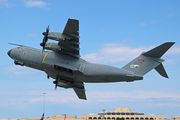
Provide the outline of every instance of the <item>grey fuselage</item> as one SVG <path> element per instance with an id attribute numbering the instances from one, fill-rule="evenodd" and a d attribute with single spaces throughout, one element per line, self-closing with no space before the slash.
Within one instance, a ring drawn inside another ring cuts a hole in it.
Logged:
<path id="1" fill-rule="evenodd" d="M 25 46 L 21 46 L 10 50 L 8 54 L 15 62 L 15 64 L 25 66 L 36 69 L 46 72 L 47 75 L 52 78 L 56 80 L 57 76 L 61 76 L 68 80 L 73 80 L 82 82 L 93 83 L 114 82 L 119 82 L 124 81 L 128 82 L 136 80 L 142 80 L 143 78 L 142 76 L 138 76 L 129 71 L 123 70 L 122 69 L 110 66 L 98 64 L 94 64 L 86 61 L 80 58 L 77 58 L 59 53 L 55 51 L 44 51 L 29 47 Z M 56 66 L 58 66 L 58 69 L 56 69 Z"/>

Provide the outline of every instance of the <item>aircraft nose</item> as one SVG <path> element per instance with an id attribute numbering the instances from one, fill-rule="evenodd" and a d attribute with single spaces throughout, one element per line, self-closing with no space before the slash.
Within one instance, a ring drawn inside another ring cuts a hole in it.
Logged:
<path id="1" fill-rule="evenodd" d="M 9 56 L 10 58 L 10 54 L 12 49 L 7 52 L 7 53 Z"/>

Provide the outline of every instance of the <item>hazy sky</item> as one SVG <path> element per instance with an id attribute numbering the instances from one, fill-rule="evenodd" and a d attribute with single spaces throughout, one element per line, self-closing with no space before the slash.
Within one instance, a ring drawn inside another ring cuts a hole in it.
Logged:
<path id="1" fill-rule="evenodd" d="M 46 93 L 46 108 L 45 117 L 50 117 L 53 115 L 65 114 L 70 115 L 76 115 L 102 112 L 102 109 L 106 109 L 106 111 L 114 111 L 114 107 L 130 107 L 132 111 L 144 112 L 146 114 L 156 114 L 163 115 L 170 119 L 173 115 L 180 116 L 180 80 L 179 78 L 180 70 L 180 1 L 178 0 L 121 0 L 92 0 L 88 1 L 78 0 L 54 0 L 50 1 L 46 0 L 39 1 L 31 0 L 0 0 L 0 41 L 1 45 L 0 74 L 0 118 L 40 118 L 43 112 L 43 93 Z M 163 63 L 170 79 L 163 78 L 154 70 L 145 75 L 143 80 L 130 83 L 122 82 L 123 83 L 85 84 L 87 101 L 81 100 L 77 97 L 73 90 L 60 88 L 54 91 L 53 79 L 47 79 L 46 73 L 29 68 L 14 65 L 14 61 L 7 55 L 8 50 L 17 47 L 7 44 L 8 42 L 25 45 L 41 49 L 40 44 L 43 38 L 42 32 L 44 32 L 47 26 L 50 25 L 50 31 L 58 32 L 62 32 L 69 17 L 70 18 L 78 19 L 80 27 L 80 41 L 81 55 L 85 60 L 96 63 L 100 63 L 118 67 L 122 67 L 143 52 L 152 48 L 165 42 L 177 42 L 162 58 L 167 60 Z"/>

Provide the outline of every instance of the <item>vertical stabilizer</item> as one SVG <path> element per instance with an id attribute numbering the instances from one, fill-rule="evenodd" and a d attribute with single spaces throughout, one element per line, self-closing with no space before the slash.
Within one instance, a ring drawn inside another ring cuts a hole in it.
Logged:
<path id="1" fill-rule="evenodd" d="M 165 60 L 161 59 L 161 56 L 165 54 L 165 52 L 175 43 L 173 42 L 167 42 L 165 43 L 160 45 L 148 51 L 143 53 L 132 61 L 126 65 L 121 69 L 123 69 L 127 71 L 129 71 L 135 74 L 142 76 L 146 74 L 148 72 L 154 68 L 158 73 L 164 77 L 168 78 L 168 76 L 162 64 L 162 62 Z"/>

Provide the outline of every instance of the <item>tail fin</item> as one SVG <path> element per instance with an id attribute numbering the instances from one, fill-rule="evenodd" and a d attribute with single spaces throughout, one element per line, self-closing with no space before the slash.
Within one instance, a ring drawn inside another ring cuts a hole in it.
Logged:
<path id="1" fill-rule="evenodd" d="M 142 76 L 146 74 L 148 72 L 154 68 L 158 73 L 164 77 L 168 78 L 168 76 L 162 64 L 163 60 L 164 61 L 161 57 L 175 42 L 167 42 L 165 43 L 160 45 L 148 51 L 143 53 L 132 61 L 123 67 L 121 68 L 127 71 L 133 72 L 135 74 Z"/>

